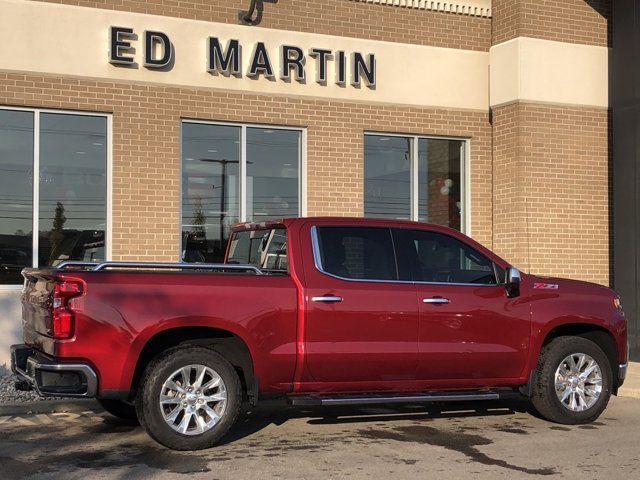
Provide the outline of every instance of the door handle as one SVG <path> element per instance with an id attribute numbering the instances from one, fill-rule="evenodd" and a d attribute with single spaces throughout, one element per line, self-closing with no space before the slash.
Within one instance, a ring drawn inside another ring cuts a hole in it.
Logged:
<path id="1" fill-rule="evenodd" d="M 312 297 L 312 301 L 314 302 L 329 303 L 335 303 L 342 302 L 343 298 L 342 297 L 334 296 L 320 296 L 316 297 Z"/>
<path id="2" fill-rule="evenodd" d="M 450 300 L 446 298 L 439 297 L 435 297 L 433 298 L 425 298 L 423 299 L 423 303 L 428 304 L 449 304 Z"/>

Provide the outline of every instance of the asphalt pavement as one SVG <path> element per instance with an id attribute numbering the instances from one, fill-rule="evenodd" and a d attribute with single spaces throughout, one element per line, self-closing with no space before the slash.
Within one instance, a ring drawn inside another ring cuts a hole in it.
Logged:
<path id="1" fill-rule="evenodd" d="M 572 479 L 638 479 L 640 431 L 640 398 L 616 397 L 597 423 L 590 425 L 568 427 L 547 422 L 529 413 L 522 402 L 482 402 L 441 406 L 407 406 L 403 407 L 300 410 L 269 408 L 243 416 L 222 445 L 203 452 L 186 453 L 170 451 L 154 443 L 138 425 L 118 420 L 95 408 L 86 411 L 6 415 L 0 417 L 0 479 L 181 479 L 223 479 L 272 478 L 295 479 L 436 478 L 440 480 L 453 478 L 512 479 L 548 476 Z"/>

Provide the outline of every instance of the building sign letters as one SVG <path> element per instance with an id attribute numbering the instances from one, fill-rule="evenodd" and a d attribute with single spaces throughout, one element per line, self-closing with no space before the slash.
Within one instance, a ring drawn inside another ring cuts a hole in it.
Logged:
<path id="1" fill-rule="evenodd" d="M 301 48 L 294 45 L 281 45 L 276 53 L 268 49 L 264 42 L 256 42 L 248 58 L 244 58 L 244 50 L 239 40 L 235 39 L 223 41 L 218 37 L 208 37 L 207 42 L 206 70 L 211 74 L 240 78 L 244 75 L 251 78 L 263 77 L 273 80 L 277 77 L 288 82 L 293 79 L 301 84 L 307 82 L 307 59 L 312 58 L 315 64 L 315 83 L 326 85 L 329 77 L 328 73 L 330 69 L 334 69 L 334 80 L 337 85 L 346 86 L 348 82 L 355 87 L 364 86 L 375 89 L 376 81 L 376 59 L 374 53 L 364 54 L 357 52 L 348 53 L 342 50 L 335 51 L 321 48 L 311 48 L 306 52 Z M 144 67 L 157 70 L 171 70 L 174 60 L 175 49 L 167 34 L 159 31 L 145 30 L 142 36 Z M 140 40 L 134 30 L 128 27 L 110 26 L 110 38 L 109 61 L 113 65 L 137 68 L 133 54 L 134 44 Z"/>

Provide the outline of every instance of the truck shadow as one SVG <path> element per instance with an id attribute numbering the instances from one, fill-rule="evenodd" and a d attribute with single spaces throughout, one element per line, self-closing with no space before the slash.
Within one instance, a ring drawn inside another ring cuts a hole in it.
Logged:
<path id="1" fill-rule="evenodd" d="M 441 447 L 461 453 L 474 463 L 490 466 L 497 466 L 521 473 L 548 475 L 556 473 L 551 466 L 530 469 L 486 454 L 481 447 L 494 443 L 492 432 L 520 437 L 534 434 L 536 429 L 523 414 L 529 412 L 528 403 L 518 400 L 466 403 L 415 405 L 387 405 L 360 407 L 291 408 L 281 405 L 265 405 L 243 412 L 230 432 L 218 446 L 201 452 L 178 452 L 169 450 L 153 442 L 136 423 L 115 418 L 102 411 L 87 411 L 77 414 L 62 414 L 15 417 L 16 421 L 0 427 L 0 463 L 9 467 L 9 479 L 25 479 L 35 475 L 59 479 L 58 474 L 83 471 L 88 472 L 122 470 L 123 480 L 135 468 L 147 473 L 159 470 L 173 476 L 177 474 L 188 475 L 216 470 L 218 462 L 254 461 L 259 462 L 275 457 L 294 458 L 298 451 L 330 456 L 339 448 L 365 449 L 372 445 L 385 445 L 390 441 Z M 293 421 L 299 425 L 292 429 L 287 423 Z M 389 458 L 389 462 L 401 462 L 405 460 Z M 548 426 L 552 429 L 570 430 L 562 427 Z M 339 428 L 326 428 L 333 424 Z"/>
<path id="2" fill-rule="evenodd" d="M 234 426 L 222 441 L 221 445 L 230 444 L 252 435 L 271 425 L 282 425 L 292 419 L 307 419 L 306 423 L 310 425 L 352 425 L 375 422 L 386 423 L 413 421 L 425 421 L 439 419 L 460 419 L 476 417 L 491 417 L 510 416 L 519 413 L 528 413 L 538 417 L 525 400 L 507 400 L 466 403 L 418 405 L 414 404 L 406 405 L 381 405 L 362 407 L 302 407 L 262 406 L 254 409 L 248 410 L 241 414 Z"/>

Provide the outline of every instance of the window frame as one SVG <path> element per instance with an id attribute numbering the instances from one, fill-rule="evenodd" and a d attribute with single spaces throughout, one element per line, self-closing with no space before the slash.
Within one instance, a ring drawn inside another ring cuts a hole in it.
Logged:
<path id="1" fill-rule="evenodd" d="M 460 168 L 461 176 L 461 232 L 467 235 L 471 235 L 471 226 L 470 195 L 471 191 L 470 176 L 470 138 L 466 137 L 446 136 L 403 133 L 394 132 L 390 133 L 378 131 L 365 131 L 363 139 L 363 168 L 366 161 L 366 154 L 364 150 L 364 140 L 366 136 L 383 137 L 396 137 L 405 138 L 410 141 L 410 218 L 407 220 L 419 222 L 419 190 L 420 186 L 419 169 L 419 146 L 420 140 L 436 140 L 457 141 L 461 142 Z M 363 188 L 367 179 L 363 179 Z M 363 211 L 364 209 L 364 197 L 363 199 Z"/>
<path id="2" fill-rule="evenodd" d="M 399 276 L 399 269 L 398 246 L 395 237 L 394 232 L 398 230 L 415 230 L 438 233 L 450 237 L 463 243 L 483 257 L 488 259 L 492 263 L 497 282 L 496 284 L 458 283 L 417 281 L 409 280 L 399 280 L 357 279 L 342 277 L 331 273 L 324 270 L 322 264 L 322 258 L 320 250 L 320 244 L 318 232 L 318 228 L 326 227 L 363 228 L 372 228 L 362 225 L 351 225 L 347 224 L 330 225 L 311 226 L 311 235 L 312 251 L 315 269 L 320 273 L 329 277 L 343 281 L 352 282 L 403 284 L 426 285 L 459 286 L 481 288 L 489 287 L 487 288 L 504 287 L 497 270 L 498 265 L 495 260 L 480 252 L 475 248 L 454 236 L 446 233 L 428 229 L 419 229 L 399 226 L 379 227 L 380 228 L 387 228 L 390 230 L 394 251 L 394 258 Z"/>
<path id="3" fill-rule="evenodd" d="M 39 205 L 40 147 L 40 118 L 42 114 L 54 114 L 80 116 L 103 117 L 106 121 L 106 167 L 105 244 L 105 261 L 112 261 L 112 237 L 113 217 L 112 213 L 113 199 L 113 150 L 112 146 L 113 120 L 111 113 L 76 110 L 22 107 L 9 105 L 0 105 L 0 110 L 9 111 L 29 112 L 33 114 L 33 161 L 32 165 L 33 183 L 31 194 L 32 198 L 32 268 L 39 268 L 38 262 L 39 246 Z M 0 285 L 0 291 L 22 289 L 22 285 L 11 285 Z"/>
<path id="4" fill-rule="evenodd" d="M 182 259 L 183 243 L 183 181 L 184 167 L 183 162 L 184 124 L 196 124 L 240 128 L 240 142 L 239 146 L 240 160 L 238 171 L 239 181 L 238 189 L 239 197 L 239 223 L 247 222 L 247 128 L 259 128 L 273 130 L 279 130 L 296 131 L 300 133 L 300 149 L 298 163 L 299 178 L 298 183 L 298 217 L 307 217 L 307 128 L 303 126 L 276 125 L 241 122 L 231 122 L 185 118 L 180 118 L 179 159 L 180 166 L 179 175 L 179 181 L 180 203 L 178 221 L 178 236 L 179 240 L 178 255 Z"/>

